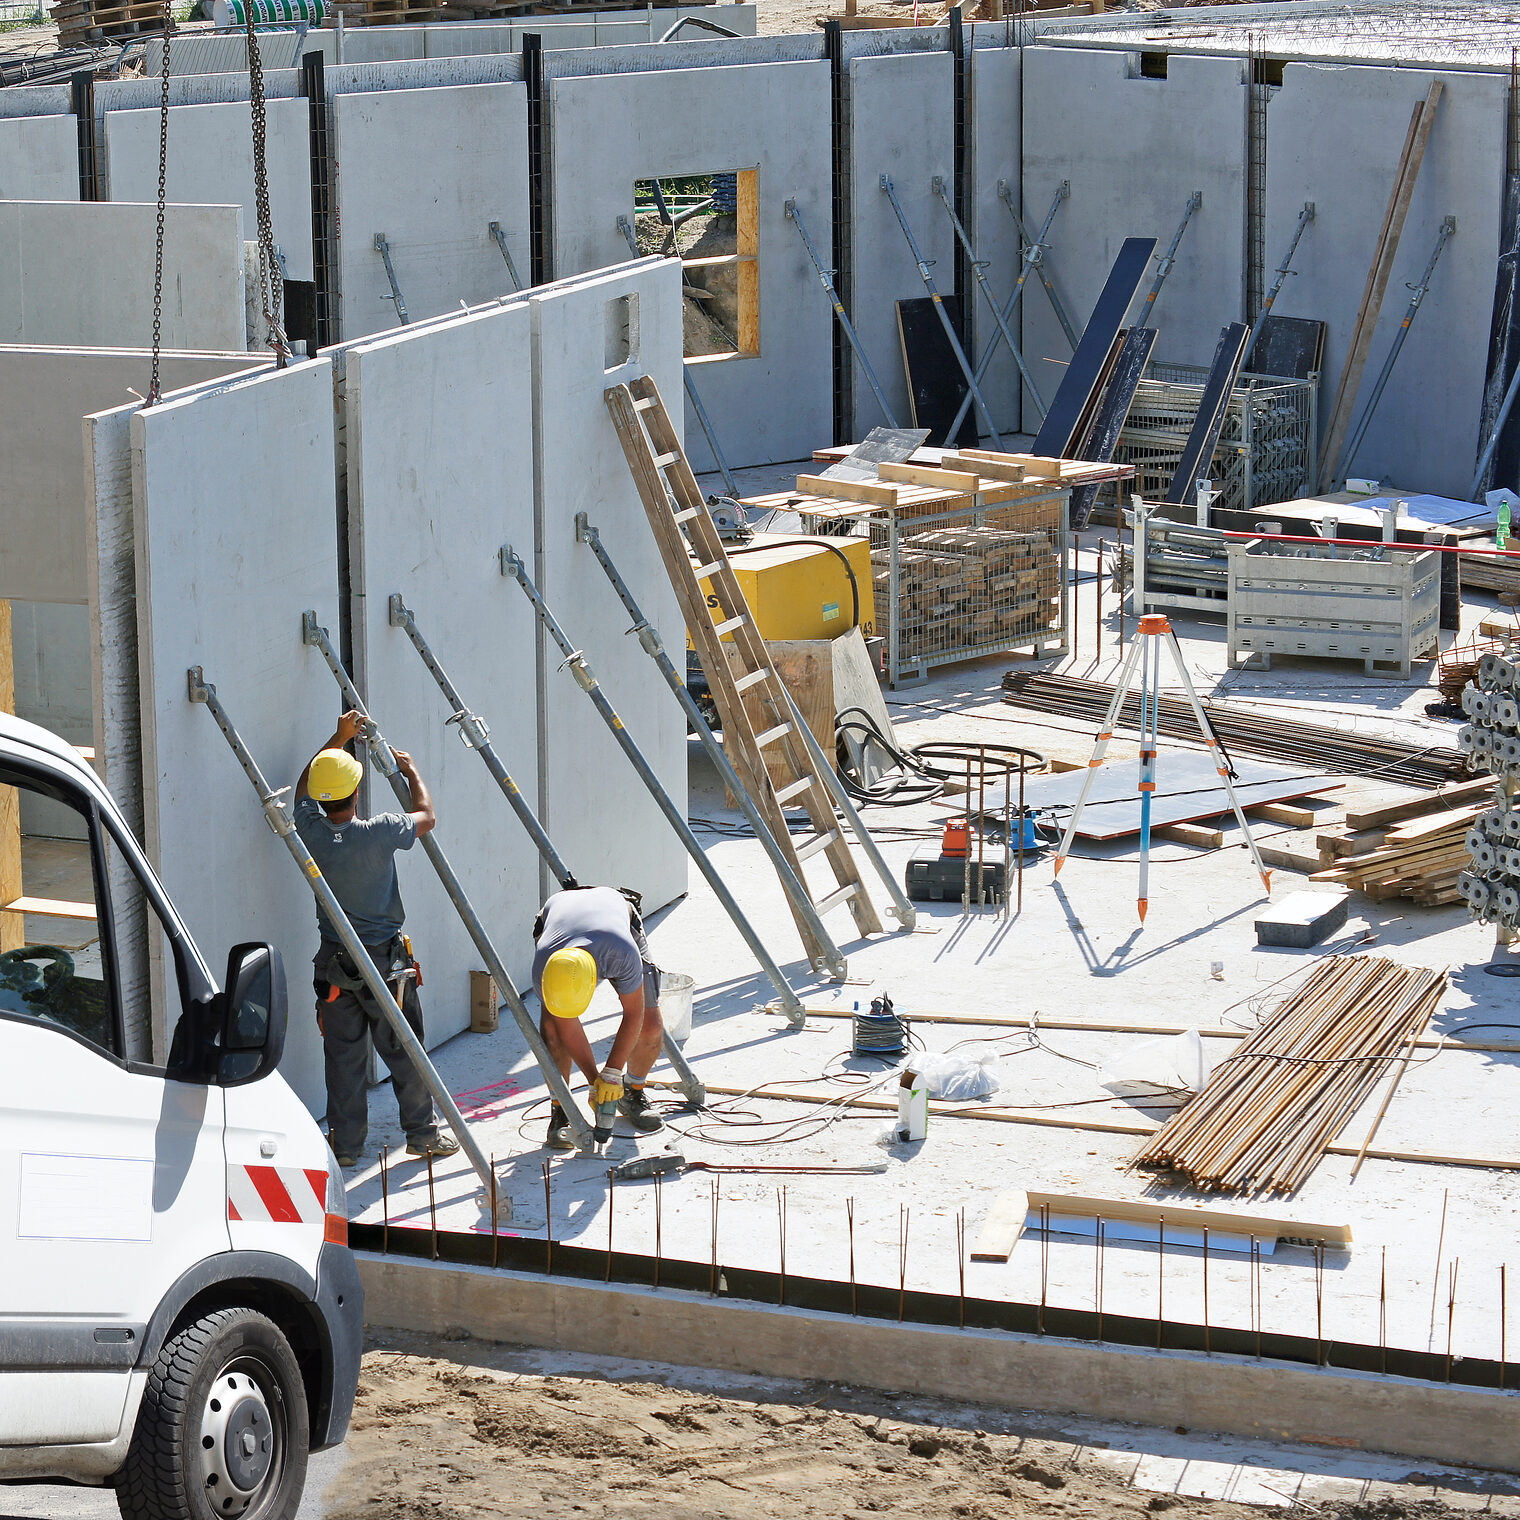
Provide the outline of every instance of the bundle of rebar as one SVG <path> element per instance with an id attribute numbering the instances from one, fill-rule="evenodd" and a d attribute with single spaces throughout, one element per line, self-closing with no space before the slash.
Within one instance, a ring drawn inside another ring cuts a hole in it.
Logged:
<path id="1" fill-rule="evenodd" d="M 1466 759 L 1458 749 L 1439 745 L 1425 748 L 1356 731 L 1300 722 L 1261 711 L 1205 700 L 1201 703 L 1210 723 L 1227 749 L 1302 764 L 1330 773 L 1375 776 L 1433 787 L 1468 775 Z M 1040 712 L 1086 719 L 1095 724 L 1102 720 L 1114 693 L 1111 684 L 1050 673 L 1009 671 L 1003 680 L 1004 702 Z M 1186 700 L 1163 695 L 1159 705 L 1159 727 L 1167 737 L 1197 738 L 1197 723 Z M 1132 727 L 1139 727 L 1138 696 L 1130 697 L 1118 720 Z"/>
<path id="2" fill-rule="evenodd" d="M 1446 973 L 1401 966 L 1380 956 L 1328 958 L 1240 1047 L 1216 1067 L 1199 1094 L 1152 1136 L 1132 1164 L 1178 1172 L 1199 1188 L 1237 1192 L 1291 1193 L 1303 1185 L 1325 1152 L 1401 1055 L 1409 1052 L 1435 1010 L 1446 984 Z"/>

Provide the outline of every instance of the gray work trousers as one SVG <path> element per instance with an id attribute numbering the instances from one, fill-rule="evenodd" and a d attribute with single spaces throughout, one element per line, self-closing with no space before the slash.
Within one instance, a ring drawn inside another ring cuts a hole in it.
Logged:
<path id="1" fill-rule="evenodd" d="M 357 1155 L 363 1150 L 368 1128 L 368 1048 L 370 1040 L 390 1071 L 403 1131 L 409 1144 L 433 1140 L 438 1134 L 436 1114 L 428 1088 L 390 1026 L 368 994 L 340 989 L 335 1000 L 317 1004 L 323 1030 L 329 1142 L 335 1154 Z M 414 1034 L 423 1039 L 422 1011 L 414 977 L 402 980 L 399 1004 Z M 325 945 L 314 961 L 314 977 L 324 985 L 328 951 Z"/>

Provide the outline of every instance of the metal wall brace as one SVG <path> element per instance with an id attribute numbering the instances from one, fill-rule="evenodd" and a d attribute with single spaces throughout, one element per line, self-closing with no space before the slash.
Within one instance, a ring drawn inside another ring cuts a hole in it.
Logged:
<path id="1" fill-rule="evenodd" d="M 488 232 L 497 245 L 505 261 L 515 291 L 521 291 L 524 287 L 509 248 L 504 231 L 499 221 L 492 220 L 488 225 Z"/>
<path id="2" fill-rule="evenodd" d="M 517 582 L 529 598 L 543 626 L 560 649 L 573 678 L 590 699 L 653 798 L 776 989 L 781 1008 L 794 1028 L 803 1026 L 806 1011 L 690 829 L 683 814 L 666 791 L 599 684 L 583 653 L 575 649 L 529 574 L 523 561 L 508 544 L 502 546 L 499 557 L 501 574 Z"/>
<path id="3" fill-rule="evenodd" d="M 1016 341 L 994 298 L 985 274 L 990 261 L 977 259 L 975 250 L 946 190 L 942 176 L 935 176 L 931 181 L 931 187 L 945 208 L 957 238 L 965 253 L 973 275 L 991 313 L 1001 338 L 1007 345 L 1041 419 L 1046 416 L 1047 409 Z M 984 368 L 979 364 L 976 379 L 982 379 Z"/>
<path id="4" fill-rule="evenodd" d="M 573 889 L 580 885 L 490 742 L 490 728 L 483 718 L 468 709 L 418 628 L 413 614 L 405 605 L 400 593 L 389 597 L 389 624 L 405 631 L 428 671 L 432 674 L 453 711 L 445 723 L 457 725 L 461 740 L 479 755 L 562 889 Z M 707 1096 L 704 1087 L 667 1031 L 663 1041 L 664 1053 L 676 1071 L 684 1095 L 692 1104 L 701 1105 Z"/>
<path id="5" fill-rule="evenodd" d="M 818 255 L 794 200 L 789 198 L 784 204 L 784 214 L 797 227 L 809 258 L 829 299 L 835 318 L 861 366 L 863 372 L 876 397 L 888 426 L 896 430 L 899 425 L 858 335 L 837 291 L 834 279 L 836 271 L 825 267 Z"/>
<path id="6" fill-rule="evenodd" d="M 283 798 L 292 788 L 271 789 L 217 696 L 215 687 L 204 680 L 202 666 L 187 670 L 189 701 L 206 705 L 258 795 L 269 827 L 287 848 L 396 1037 L 417 1068 L 439 1110 L 455 1134 L 470 1163 L 484 1184 L 488 1195 L 498 1194 L 497 1219 L 511 1219 L 511 1199 L 498 1191 L 491 1167 L 470 1131 L 453 1098 L 403 1014 L 389 988 L 357 934 L 299 834 Z"/>
<path id="7" fill-rule="evenodd" d="M 716 434 L 690 373 L 690 369 L 683 359 L 682 372 L 684 390 L 692 406 L 729 494 L 737 499 L 740 493 Z M 626 216 L 619 216 L 617 224 L 635 258 L 641 257 L 632 223 Z"/>
<path id="8" fill-rule="evenodd" d="M 1001 451 L 1004 446 L 996 427 L 989 407 L 981 393 L 977 378 L 957 335 L 931 273 L 932 262 L 925 259 L 916 241 L 889 176 L 883 173 L 879 179 L 880 188 L 888 197 L 945 334 L 967 383 L 969 395 L 978 408 L 996 449 Z M 946 444 L 953 446 L 956 431 L 946 434 Z"/>
<path id="9" fill-rule="evenodd" d="M 1146 296 L 1141 315 L 1135 326 L 1142 327 L 1148 326 L 1154 313 L 1155 303 L 1167 278 L 1175 264 L 1177 251 L 1193 215 L 1202 205 L 1202 192 L 1195 190 L 1189 198 L 1180 223 L 1166 252 L 1159 260 L 1153 283 Z"/>
<path id="10" fill-rule="evenodd" d="M 1251 327 L 1247 347 L 1247 359 L 1250 360 L 1255 344 L 1275 300 L 1280 293 L 1286 279 L 1292 271 L 1291 265 L 1300 241 L 1308 225 L 1316 216 L 1315 202 L 1306 202 L 1300 214 L 1296 228 L 1285 255 L 1275 274 L 1273 282 L 1263 300 L 1262 305 Z"/>
<path id="11" fill-rule="evenodd" d="M 589 1149 L 593 1142 L 591 1128 L 571 1095 L 568 1084 L 559 1071 L 491 939 L 446 856 L 434 831 L 421 836 L 420 842 L 454 908 L 520 1028 L 554 1098 L 565 1112 L 572 1137 L 580 1148 Z M 393 751 L 368 712 L 325 630 L 317 623 L 316 614 L 310 610 L 302 615 L 303 643 L 319 648 L 342 692 L 345 702 L 363 716 L 366 725 L 364 736 L 372 757 L 405 808 L 410 806 L 410 788 L 397 769 Z"/>
<path id="12" fill-rule="evenodd" d="M 394 267 L 388 242 L 384 232 L 375 232 L 373 246 L 382 256 L 387 277 L 391 290 L 390 300 L 394 301 L 400 324 L 408 325 L 410 320 Z"/>

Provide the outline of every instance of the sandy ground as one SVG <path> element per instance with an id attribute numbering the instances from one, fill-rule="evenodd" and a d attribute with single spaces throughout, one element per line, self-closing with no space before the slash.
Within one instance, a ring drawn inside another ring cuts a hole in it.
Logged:
<path id="1" fill-rule="evenodd" d="M 904 1399 L 827 1384 L 772 1385 L 748 1395 L 681 1379 L 670 1367 L 627 1381 L 628 1372 L 554 1375 L 513 1369 L 511 1349 L 388 1333 L 370 1341 L 343 1472 L 327 1492 L 323 1511 L 333 1520 L 464 1520 L 508 1515 L 564 1520 L 572 1516 L 818 1520 L 866 1520 L 913 1515 L 921 1520 L 1122 1517 L 1174 1511 L 1180 1519 L 1235 1520 L 1261 1512 L 1253 1505 L 1147 1490 L 1128 1456 L 1115 1457 L 1102 1441 L 1047 1439 L 1006 1411 Z M 1441 1491 L 1414 1474 L 1406 1483 L 1367 1482 L 1281 1495 L 1303 1513 L 1357 1520 L 1441 1517 L 1479 1509 L 1502 1515 L 1520 1511 L 1510 1482 L 1481 1480 Z"/>

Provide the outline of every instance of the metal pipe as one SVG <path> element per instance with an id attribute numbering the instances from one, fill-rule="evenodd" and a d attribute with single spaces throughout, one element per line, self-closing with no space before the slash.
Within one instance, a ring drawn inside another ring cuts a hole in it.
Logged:
<path id="1" fill-rule="evenodd" d="M 419 841 L 504 1001 L 508 1004 L 554 1098 L 565 1112 L 572 1137 L 580 1148 L 588 1149 L 592 1143 L 591 1129 L 575 1103 L 566 1080 L 553 1060 L 513 981 L 434 832 L 421 835 Z M 317 623 L 315 612 L 307 611 L 302 618 L 303 643 L 319 648 L 348 704 L 362 715 L 366 724 L 364 736 L 378 767 L 405 808 L 410 806 L 410 787 L 398 770 L 393 751 L 369 713 L 359 693 L 342 664 L 326 630 Z"/>
<path id="2" fill-rule="evenodd" d="M 392 260 L 389 244 L 385 234 L 381 232 L 375 232 L 373 242 L 373 246 L 382 256 L 387 277 L 391 290 L 390 299 L 394 301 L 400 325 L 408 325 L 410 320 Z"/>
<path id="3" fill-rule="evenodd" d="M 803 1026 L 806 1011 L 694 836 L 684 816 L 670 797 L 601 688 L 583 653 L 574 648 L 529 574 L 523 560 L 507 545 L 502 545 L 499 558 L 501 573 L 519 584 L 532 603 L 541 622 L 563 654 L 572 677 L 595 706 L 659 808 L 678 836 L 779 994 L 780 1006 L 794 1028 Z"/>
<path id="4" fill-rule="evenodd" d="M 506 263 L 515 291 L 521 291 L 524 287 L 506 240 L 505 234 L 500 222 L 493 220 L 488 225 L 488 232 L 497 245 Z"/>
<path id="5" fill-rule="evenodd" d="M 1249 333 L 1246 350 L 1248 360 L 1274 302 L 1291 271 L 1290 267 L 1298 245 L 1308 224 L 1315 216 L 1315 203 L 1306 202 L 1300 215 L 1296 229 L 1283 260 L 1276 270 L 1274 281 L 1266 295 Z"/>
<path id="6" fill-rule="evenodd" d="M 202 667 L 194 666 L 187 671 L 189 701 L 205 704 L 259 797 L 267 823 L 288 850 L 401 1047 L 411 1059 L 469 1161 L 488 1189 L 494 1186 L 492 1168 L 468 1128 L 448 1087 L 443 1083 L 422 1044 L 404 1016 L 393 994 L 311 855 L 282 799 L 289 787 L 273 791 L 231 721 L 213 686 L 204 679 Z"/>
<path id="7" fill-rule="evenodd" d="M 970 363 L 966 356 L 931 273 L 932 262 L 925 259 L 908 222 L 889 176 L 884 173 L 879 176 L 880 189 L 887 195 L 909 247 L 913 258 L 944 332 L 967 383 L 969 392 L 981 414 L 989 435 L 998 451 L 1004 446 Z M 955 434 L 946 435 L 945 444 L 953 446 Z"/>
<path id="8" fill-rule="evenodd" d="M 1140 319 L 1134 326 L 1142 328 L 1148 326 L 1153 315 L 1156 301 L 1167 278 L 1175 264 L 1177 251 L 1192 216 L 1202 203 L 1202 192 L 1195 190 L 1189 198 L 1180 224 L 1166 252 L 1159 261 L 1154 281 L 1145 299 Z"/>

